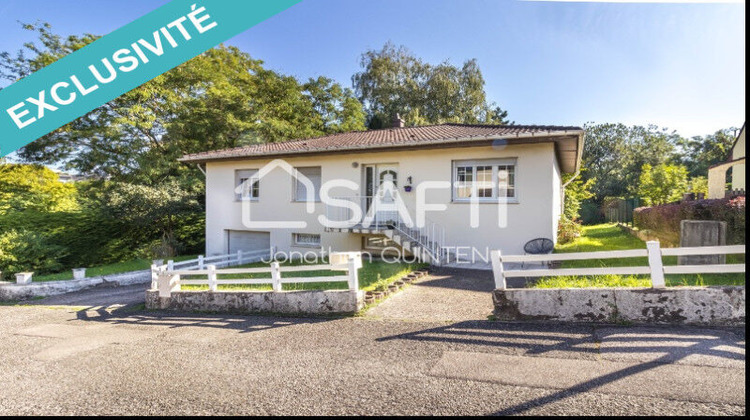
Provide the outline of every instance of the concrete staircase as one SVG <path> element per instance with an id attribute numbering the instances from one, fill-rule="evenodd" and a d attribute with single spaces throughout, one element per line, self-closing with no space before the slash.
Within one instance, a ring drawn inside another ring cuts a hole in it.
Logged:
<path id="1" fill-rule="evenodd" d="M 415 256 L 421 261 L 437 266 L 441 266 L 448 260 L 449 256 L 447 250 L 443 249 L 443 244 L 439 242 L 438 238 L 434 238 L 424 230 L 414 228 L 410 228 L 402 224 L 395 224 L 384 230 L 383 234 L 401 247 Z"/>

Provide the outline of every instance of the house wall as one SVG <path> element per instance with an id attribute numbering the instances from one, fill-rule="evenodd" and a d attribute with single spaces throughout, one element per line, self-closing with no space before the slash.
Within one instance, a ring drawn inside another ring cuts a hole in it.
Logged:
<path id="1" fill-rule="evenodd" d="M 734 165 L 732 171 L 732 190 L 745 189 L 745 163 Z M 732 150 L 732 160 L 740 159 L 745 157 L 745 130 L 743 128 Z"/>
<path id="2" fill-rule="evenodd" d="M 516 175 L 518 204 L 508 204 L 508 225 L 504 229 L 498 226 L 498 204 L 479 203 L 480 228 L 470 228 L 470 204 L 452 202 L 452 189 L 429 189 L 425 200 L 431 204 L 446 204 L 447 210 L 443 212 L 427 212 L 427 218 L 446 228 L 446 245 L 476 247 L 482 254 L 487 249 L 500 249 L 505 253 L 522 253 L 525 242 L 538 237 L 545 237 L 555 240 L 557 223 L 560 212 L 560 173 L 552 143 L 535 144 L 492 147 L 488 146 L 459 148 L 298 157 L 286 158 L 286 162 L 295 167 L 321 166 L 322 183 L 335 179 L 347 179 L 361 185 L 357 193 L 346 189 L 332 190 L 331 196 L 365 196 L 362 181 L 362 167 L 367 164 L 397 163 L 399 167 L 398 180 L 399 187 L 403 186 L 407 177 L 412 176 L 414 188 L 408 193 L 401 190 L 401 196 L 410 210 L 415 209 L 417 185 L 424 181 L 451 181 L 453 160 L 517 158 Z M 242 203 L 235 200 L 235 169 L 259 169 L 272 159 L 248 159 L 248 160 L 208 162 L 206 166 L 206 212 L 206 255 L 221 254 L 227 252 L 227 230 L 253 230 L 270 232 L 272 245 L 285 252 L 294 251 L 306 252 L 315 249 L 292 246 L 292 233 L 321 233 L 321 245 L 334 251 L 360 250 L 362 246 L 362 235 L 347 233 L 325 232 L 317 220 L 318 215 L 325 214 L 326 209 L 324 203 L 316 203 L 315 214 L 306 214 L 305 203 L 293 202 L 293 177 L 278 167 L 260 180 L 260 200 L 249 204 L 252 220 L 272 221 L 289 220 L 302 220 L 307 222 L 307 228 L 247 229 L 242 222 Z M 359 163 L 358 167 L 353 168 L 353 162 Z"/>

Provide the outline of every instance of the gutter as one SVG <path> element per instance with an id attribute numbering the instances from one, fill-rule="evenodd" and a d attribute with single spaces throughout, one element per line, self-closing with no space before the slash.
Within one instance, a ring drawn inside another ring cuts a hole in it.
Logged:
<path id="1" fill-rule="evenodd" d="M 581 138 L 580 144 L 578 148 L 578 153 L 576 165 L 576 170 L 572 177 L 566 182 L 561 186 L 561 215 L 564 210 L 565 190 L 566 187 L 575 180 L 577 179 L 580 174 L 581 170 L 582 161 L 582 157 L 584 142 L 584 133 L 582 133 L 580 138 Z"/>

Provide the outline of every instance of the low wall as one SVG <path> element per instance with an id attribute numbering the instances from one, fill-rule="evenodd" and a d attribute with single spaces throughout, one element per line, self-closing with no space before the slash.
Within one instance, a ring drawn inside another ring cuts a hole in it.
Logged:
<path id="1" fill-rule="evenodd" d="M 26 300 L 35 297 L 43 297 L 63 294 L 77 291 L 100 285 L 124 286 L 128 285 L 146 283 L 151 281 L 151 274 L 150 270 L 142 270 L 112 275 L 86 278 L 78 280 L 51 281 L 45 282 L 33 282 L 27 285 L 19 285 L 15 283 L 1 282 L 5 284 L 0 284 L 0 301 L 5 300 L 11 301 Z"/>
<path id="2" fill-rule="evenodd" d="M 171 292 L 171 297 L 161 298 L 157 290 L 148 290 L 146 294 L 146 308 L 150 309 L 184 311 L 207 311 L 241 313 L 275 313 L 298 314 L 321 314 L 354 313 L 363 307 L 365 294 L 361 291 L 337 290 L 284 291 L 280 292 L 264 291 L 219 291 L 215 292 L 203 291 L 177 291 Z"/>
<path id="3" fill-rule="evenodd" d="M 678 287 L 662 289 L 628 288 L 532 289 L 497 289 L 493 292 L 494 314 L 498 320 L 547 320 L 573 322 L 629 322 L 647 324 L 673 324 L 745 326 L 745 286 L 713 286 L 711 287 Z"/>
<path id="4" fill-rule="evenodd" d="M 664 238 L 660 238 L 657 234 L 649 230 L 642 230 L 635 228 L 622 224 L 618 224 L 618 227 L 622 230 L 645 242 L 652 241 L 660 241 L 661 245 L 667 247 L 674 247 L 678 245 Z"/>

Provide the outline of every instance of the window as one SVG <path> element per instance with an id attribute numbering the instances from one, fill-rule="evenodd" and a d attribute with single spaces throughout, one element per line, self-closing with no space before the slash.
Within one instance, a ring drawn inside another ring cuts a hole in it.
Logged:
<path id="1" fill-rule="evenodd" d="M 367 236 L 363 238 L 364 240 L 363 248 L 368 249 L 382 250 L 388 248 L 398 248 L 398 244 L 395 242 L 384 236 Z"/>
<path id="2" fill-rule="evenodd" d="M 315 247 L 319 247 L 321 243 L 321 235 L 317 234 L 311 234 L 295 233 L 293 236 L 294 244 L 298 246 Z"/>
<path id="3" fill-rule="evenodd" d="M 454 201 L 470 201 L 474 196 L 480 201 L 491 201 L 495 202 L 499 199 L 508 202 L 517 202 L 516 181 L 516 159 L 500 159 L 498 160 L 458 161 L 454 163 L 453 196 Z"/>
<path id="4" fill-rule="evenodd" d="M 235 171 L 235 194 L 236 200 L 258 200 L 259 196 L 259 183 L 260 181 L 257 177 L 258 170 L 253 169 L 251 170 L 239 170 Z"/>
<path id="5" fill-rule="evenodd" d="M 321 167 L 306 167 L 302 168 L 295 168 L 299 176 L 293 177 L 294 201 L 307 202 L 307 188 L 304 183 L 300 180 L 300 176 L 304 176 L 312 182 L 313 187 L 313 191 L 311 191 L 314 201 L 320 201 L 321 177 Z"/>

